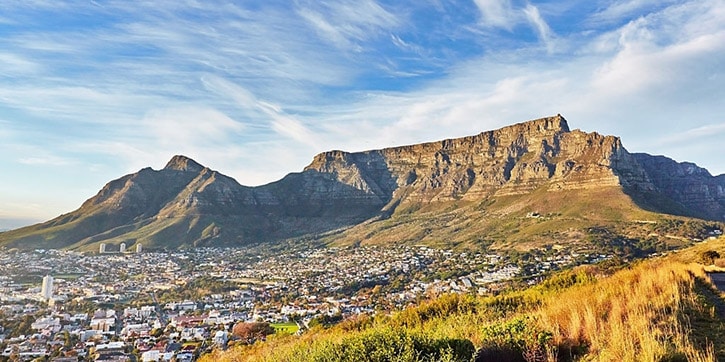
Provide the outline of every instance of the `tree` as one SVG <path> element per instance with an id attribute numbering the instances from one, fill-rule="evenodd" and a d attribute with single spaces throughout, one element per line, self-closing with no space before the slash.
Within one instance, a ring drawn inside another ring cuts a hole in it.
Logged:
<path id="1" fill-rule="evenodd" d="M 28 335 L 32 334 L 32 323 L 36 320 L 36 315 L 24 315 L 21 319 L 17 327 L 12 330 L 11 336 L 16 337 L 22 335 Z"/>
<path id="2" fill-rule="evenodd" d="M 708 265 L 712 265 L 713 264 L 715 260 L 720 258 L 720 254 L 716 251 L 712 250 L 708 250 L 703 252 L 702 252 L 700 256 L 700 261 L 704 264 Z"/>
<path id="3" fill-rule="evenodd" d="M 20 357 L 19 348 L 17 345 L 14 345 L 9 356 L 9 361 L 21 361 Z"/>
<path id="4" fill-rule="evenodd" d="M 61 331 L 61 335 L 64 342 L 64 347 L 67 349 L 71 349 L 69 348 L 73 347 L 73 341 L 72 341 L 70 333 L 66 330 L 62 330 L 64 331 Z"/>
<path id="5" fill-rule="evenodd" d="M 274 328 L 267 322 L 240 322 L 235 325 L 232 332 L 234 335 L 250 343 L 258 339 L 262 339 L 268 335 L 275 332 Z"/>
<path id="6" fill-rule="evenodd" d="M 158 338 L 162 336 L 164 332 L 164 330 L 160 328 L 153 328 L 148 334 L 152 336 Z"/>

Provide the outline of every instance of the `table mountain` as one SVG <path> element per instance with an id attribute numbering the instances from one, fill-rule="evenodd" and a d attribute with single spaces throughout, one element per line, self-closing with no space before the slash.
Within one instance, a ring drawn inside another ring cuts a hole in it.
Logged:
<path id="1" fill-rule="evenodd" d="M 218 245 L 235 246 L 307 236 L 343 243 L 400 241 L 455 244 L 494 239 L 501 240 L 538 239 L 547 236 L 575 235 L 596 225 L 658 219 L 662 213 L 720 221 L 725 220 L 725 175 L 715 177 L 691 163 L 678 163 L 665 157 L 628 153 L 617 137 L 570 130 L 566 120 L 559 115 L 521 123 L 468 137 L 362 152 L 331 151 L 318 154 L 302 172 L 289 174 L 279 181 L 256 187 L 245 186 L 184 156 L 174 156 L 162 170 L 145 169 L 110 182 L 78 209 L 41 224 L 0 233 L 0 244 L 9 247 L 91 249 L 101 242 L 111 245 L 142 243 L 148 248 L 169 248 Z"/>

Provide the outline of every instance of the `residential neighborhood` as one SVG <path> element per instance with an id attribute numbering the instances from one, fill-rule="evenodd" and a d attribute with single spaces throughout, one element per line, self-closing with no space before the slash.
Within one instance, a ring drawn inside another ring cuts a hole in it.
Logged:
<path id="1" fill-rule="evenodd" d="M 237 343 L 249 343 L 233 333 L 235 324 L 247 322 L 267 322 L 279 333 L 302 333 L 314 325 L 342 319 L 358 314 L 389 313 L 441 293 L 494 293 L 513 282 L 533 283 L 546 272 L 574 265 L 602 261 L 613 256 L 552 247 L 517 256 L 438 249 L 420 245 L 361 246 L 340 248 L 290 244 L 285 247 L 272 248 L 262 245 L 246 248 L 205 248 L 176 251 L 131 250 L 89 253 L 55 250 L 36 250 L 32 252 L 4 251 L 0 253 L 0 337 L 3 358 L 28 361 L 39 357 L 54 361 L 191 361 L 215 348 L 223 349 Z"/>

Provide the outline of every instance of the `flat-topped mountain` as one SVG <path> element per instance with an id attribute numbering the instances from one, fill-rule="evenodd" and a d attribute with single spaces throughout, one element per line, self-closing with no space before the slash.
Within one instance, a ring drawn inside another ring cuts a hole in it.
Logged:
<path id="1" fill-rule="evenodd" d="M 110 182 L 78 209 L 46 222 L 0 234 L 0 244 L 8 247 L 90 249 L 102 242 L 110 245 L 143 243 L 147 247 L 234 246 L 306 236 L 322 237 L 327 241 L 343 243 L 376 242 L 474 243 L 483 240 L 502 242 L 524 239 L 537 240 L 566 231 L 567 238 L 585 238 L 580 233 L 593 225 L 658 219 L 660 213 L 725 221 L 725 175 L 715 177 L 691 163 L 678 163 L 665 157 L 628 153 L 617 137 L 570 130 L 566 120 L 559 115 L 521 123 L 469 137 L 355 153 L 331 151 L 318 154 L 303 172 L 290 174 L 278 181 L 258 187 L 241 186 L 235 180 L 183 156 L 174 156 L 162 170 L 145 169 Z M 527 215 L 548 215 L 532 222 Z"/>

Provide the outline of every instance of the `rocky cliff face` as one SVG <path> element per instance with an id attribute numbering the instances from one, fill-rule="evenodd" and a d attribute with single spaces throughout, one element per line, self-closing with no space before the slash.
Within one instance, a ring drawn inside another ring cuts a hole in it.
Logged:
<path id="1" fill-rule="evenodd" d="M 474 202 L 501 197 L 514 197 L 535 192 L 570 193 L 574 198 L 584 190 L 621 189 L 636 198 L 658 201 L 647 204 L 651 210 L 666 204 L 680 214 L 725 221 L 725 176 L 713 177 L 705 170 L 688 163 L 677 163 L 667 158 L 628 153 L 617 137 L 570 130 L 566 120 L 558 115 L 521 123 L 469 137 L 355 153 L 332 151 L 318 154 L 303 172 L 290 174 L 281 180 L 260 187 L 246 187 L 216 171 L 207 168 L 184 156 L 174 156 L 163 170 L 144 169 L 110 182 L 77 210 L 42 224 L 0 234 L 0 244 L 18 247 L 37 247 L 44 246 L 82 248 L 99 242 L 131 244 L 137 242 L 161 246 L 173 241 L 171 246 L 194 245 L 237 245 L 249 242 L 276 240 L 302 235 L 320 233 L 357 224 L 370 218 L 389 217 L 401 208 L 455 201 Z"/>
<path id="2" fill-rule="evenodd" d="M 464 138 L 358 153 L 332 151 L 318 155 L 306 169 L 331 174 L 340 182 L 392 202 L 426 202 L 459 199 L 473 200 L 494 195 L 511 195 L 527 193 L 540 187 L 546 187 L 552 190 L 570 190 L 608 186 L 631 185 L 644 189 L 653 188 L 644 170 L 624 148 L 617 137 L 570 130 L 565 118 L 558 116 L 535 120 Z"/>
<path id="3" fill-rule="evenodd" d="M 664 156 L 653 156 L 646 154 L 639 153 L 632 156 L 643 168 L 654 186 L 655 190 L 691 210 L 692 215 L 702 218 L 714 220 L 725 220 L 725 175 L 714 177 L 705 169 L 688 162 L 679 163 Z"/>

